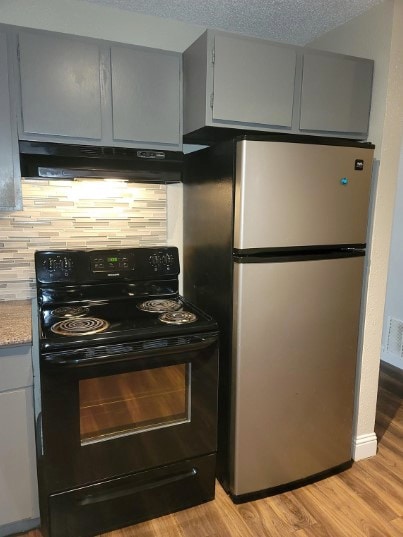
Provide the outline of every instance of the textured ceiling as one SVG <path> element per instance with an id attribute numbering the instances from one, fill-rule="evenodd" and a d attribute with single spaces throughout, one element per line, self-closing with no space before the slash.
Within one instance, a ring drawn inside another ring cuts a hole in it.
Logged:
<path id="1" fill-rule="evenodd" d="M 85 0 L 89 2 L 181 21 L 215 29 L 220 29 L 273 40 L 296 44 L 303 45 L 332 29 L 344 23 L 375 5 L 379 4 L 384 0 Z"/>

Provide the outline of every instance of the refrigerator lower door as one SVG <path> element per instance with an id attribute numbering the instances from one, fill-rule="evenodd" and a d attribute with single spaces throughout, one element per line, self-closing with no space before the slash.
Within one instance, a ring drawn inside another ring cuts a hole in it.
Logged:
<path id="1" fill-rule="evenodd" d="M 362 281 L 364 257 L 276 263 L 234 263 L 234 318 L 233 345 L 234 353 L 232 419 L 231 427 L 232 469 L 230 477 L 230 492 L 236 496 L 272 488 L 303 479 L 350 461 L 351 455 L 353 410 Z"/>

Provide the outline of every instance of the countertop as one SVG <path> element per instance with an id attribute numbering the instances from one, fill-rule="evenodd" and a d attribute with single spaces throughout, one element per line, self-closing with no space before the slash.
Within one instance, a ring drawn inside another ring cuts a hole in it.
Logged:
<path id="1" fill-rule="evenodd" d="M 31 302 L 30 300 L 19 300 L 17 301 L 0 301 L 0 346 L 31 344 L 32 340 Z"/>

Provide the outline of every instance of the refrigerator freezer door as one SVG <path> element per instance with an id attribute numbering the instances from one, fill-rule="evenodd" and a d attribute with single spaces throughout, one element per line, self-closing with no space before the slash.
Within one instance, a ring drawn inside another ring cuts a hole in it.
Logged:
<path id="1" fill-rule="evenodd" d="M 231 492 L 235 495 L 247 494 L 297 481 L 348 462 L 351 458 L 352 427 L 356 362 L 363 264 L 364 257 L 279 263 L 234 264 L 234 357 L 235 365 L 233 374 L 234 400 L 232 411 L 232 469 L 230 479 Z"/>
<path id="2" fill-rule="evenodd" d="M 366 243 L 366 234 L 373 153 L 372 149 L 364 148 L 293 143 L 243 140 L 237 143 L 234 242 L 234 247 L 238 250 L 321 245 L 362 244 Z"/>

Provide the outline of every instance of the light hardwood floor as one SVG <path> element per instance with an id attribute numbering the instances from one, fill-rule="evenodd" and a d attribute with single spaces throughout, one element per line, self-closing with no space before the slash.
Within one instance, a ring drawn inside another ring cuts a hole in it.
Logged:
<path id="1" fill-rule="evenodd" d="M 403 537 L 403 373 L 384 364 L 381 369 L 377 413 L 376 431 L 379 441 L 379 451 L 375 457 L 354 463 L 352 468 L 339 474 L 293 491 L 235 506 L 217 483 L 216 499 L 206 504 L 103 535 L 101 537 Z M 41 537 L 39 530 L 26 533 L 23 537 Z"/>

